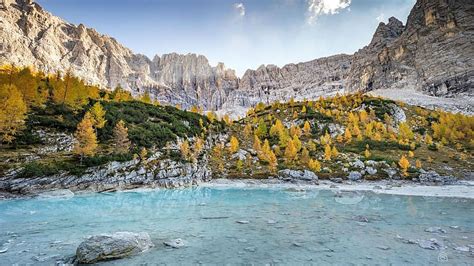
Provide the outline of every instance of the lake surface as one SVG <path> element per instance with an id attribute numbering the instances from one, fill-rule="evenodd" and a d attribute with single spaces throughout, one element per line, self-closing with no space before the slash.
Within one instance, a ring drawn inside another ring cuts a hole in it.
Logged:
<path id="1" fill-rule="evenodd" d="M 382 195 L 369 192 L 364 193 L 336 195 L 333 191 L 312 190 L 304 192 L 294 192 L 283 189 L 189 188 L 178 190 L 162 190 L 80 195 L 69 198 L 52 198 L 0 201 L 0 251 L 0 265 L 20 264 L 51 265 L 62 258 L 74 255 L 76 247 L 88 235 L 121 231 L 148 232 L 156 246 L 147 252 L 130 258 L 102 263 L 106 265 L 135 265 L 144 263 L 155 264 L 299 264 L 391 264 L 399 265 L 414 264 L 443 264 L 474 265 L 474 251 L 457 251 L 456 247 L 474 245 L 474 201 L 465 199 Z M 409 244 L 407 240 L 428 240 L 434 238 L 443 246 L 436 250 L 423 249 L 417 244 Z M 162 243 L 168 239 L 182 238 L 188 245 L 180 249 L 167 248 Z M 433 233 L 424 231 L 431 227 L 440 227 L 445 233 Z M 249 221 L 243 225 L 236 221 Z"/>

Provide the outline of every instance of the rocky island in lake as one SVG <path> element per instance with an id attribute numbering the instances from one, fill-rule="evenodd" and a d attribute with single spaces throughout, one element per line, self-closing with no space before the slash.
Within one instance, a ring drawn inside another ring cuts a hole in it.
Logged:
<path id="1" fill-rule="evenodd" d="M 341 54 L 285 66 L 263 65 L 240 76 L 220 62 L 215 67 L 202 55 L 173 53 L 151 58 L 135 53 L 116 40 L 82 24 L 75 25 L 46 11 L 43 6 L 69 14 L 75 4 L 25 0 L 2 0 L 0 8 L 0 265 L 27 264 L 105 264 L 133 265 L 150 263 L 177 264 L 424 264 L 448 263 L 467 266 L 474 257 L 474 232 L 472 212 L 474 205 L 474 3 L 466 0 L 440 1 L 418 0 L 408 13 L 406 24 L 393 17 L 379 24 L 368 45 L 350 54 Z M 358 15 L 362 6 L 349 0 L 284 2 L 292 13 L 305 8 L 304 18 L 274 23 L 302 23 L 310 29 L 319 28 L 338 16 L 354 20 L 347 10 L 352 5 Z M 232 24 L 255 23 L 256 12 L 270 3 L 249 4 L 225 1 L 207 6 L 226 12 L 233 11 Z M 202 23 L 197 6 L 186 6 L 183 0 L 174 4 L 196 17 L 196 23 Z M 119 13 L 130 4 L 119 0 L 111 10 Z M 148 7 L 162 13 L 163 1 L 155 1 Z M 91 8 L 92 3 L 84 3 L 75 8 Z M 402 8 L 391 7 L 395 13 L 402 12 Z M 229 27 L 222 36 L 237 28 Z M 129 7 L 131 17 L 136 7 Z"/>

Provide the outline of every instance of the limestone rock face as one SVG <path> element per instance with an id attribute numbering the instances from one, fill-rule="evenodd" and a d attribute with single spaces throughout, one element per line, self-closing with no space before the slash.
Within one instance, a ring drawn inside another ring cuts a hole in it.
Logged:
<path id="1" fill-rule="evenodd" d="M 229 92 L 238 87 L 238 80 L 233 70 L 226 69 L 222 63 L 215 67 L 211 67 L 206 57 L 193 54 L 184 55 L 170 54 L 156 57 L 152 60 L 143 55 L 135 54 L 111 37 L 100 34 L 93 29 L 87 28 L 81 24 L 77 26 L 69 23 L 43 10 L 41 6 L 28 0 L 12 0 L 4 3 L 0 10 L 0 64 L 14 64 L 18 66 L 33 66 L 48 73 L 69 70 L 91 84 L 97 84 L 105 88 L 113 88 L 120 86 L 130 91 L 134 94 L 138 94 L 148 91 L 158 100 L 171 104 L 180 104 L 184 107 L 199 105 L 209 110 L 216 109 L 221 106 Z"/>
<path id="2" fill-rule="evenodd" d="M 467 0 L 418 0 L 410 14 L 406 26 L 394 18 L 390 18 L 388 25 L 381 22 L 370 44 L 357 52 L 354 56 L 347 84 L 348 90 L 355 91 L 361 90 L 366 91 L 378 89 L 393 89 L 412 88 L 423 91 L 434 96 L 453 96 L 461 94 L 474 95 L 474 47 L 472 43 L 474 39 L 474 2 Z"/>
<path id="3" fill-rule="evenodd" d="M 260 102 L 270 103 L 276 101 L 289 100 L 292 96 L 296 99 L 312 99 L 317 98 L 322 95 L 329 95 L 344 91 L 344 81 L 349 73 L 352 55 L 338 55 L 329 57 L 318 59 L 308 62 L 296 64 L 290 64 L 280 68 L 274 65 L 262 66 L 255 70 L 247 70 L 240 82 L 238 90 L 232 91 L 229 96 L 223 108 L 231 109 L 237 106 L 247 107 L 255 105 Z"/>
<path id="4" fill-rule="evenodd" d="M 370 44 L 351 55 L 337 55 L 297 64 L 289 64 L 281 68 L 273 65 L 262 66 L 256 70 L 248 70 L 241 79 L 237 78 L 234 71 L 226 68 L 221 62 L 213 68 L 204 56 L 192 54 L 184 55 L 168 54 L 151 58 L 133 52 L 112 38 L 80 25 L 76 26 L 52 15 L 30 0 L 7 0 L 0 7 L 0 64 L 30 65 L 46 72 L 52 72 L 70 70 L 76 75 L 88 82 L 110 88 L 121 86 L 136 95 L 147 91 L 158 101 L 168 104 L 179 104 L 186 109 L 196 104 L 207 110 L 220 110 L 224 113 L 242 111 L 261 102 L 283 101 L 293 97 L 297 99 L 314 99 L 322 95 L 326 96 L 342 92 L 383 90 L 388 91 L 408 89 L 434 96 L 470 98 L 474 93 L 474 3 L 470 0 L 418 0 L 411 12 L 405 25 L 395 18 L 390 18 L 387 24 L 381 23 L 377 29 Z M 433 107 L 444 107 L 438 103 Z"/>

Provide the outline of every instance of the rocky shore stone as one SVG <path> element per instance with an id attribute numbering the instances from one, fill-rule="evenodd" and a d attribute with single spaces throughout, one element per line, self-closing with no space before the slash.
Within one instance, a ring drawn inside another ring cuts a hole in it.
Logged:
<path id="1" fill-rule="evenodd" d="M 153 247 L 154 246 L 149 235 L 146 233 L 119 232 L 112 234 L 105 234 L 92 236 L 80 244 L 76 251 L 76 255 L 78 263 L 83 263 L 87 264 L 94 263 L 101 261 L 117 259 L 123 258 L 141 253 Z"/>
<path id="2" fill-rule="evenodd" d="M 357 181 L 361 179 L 362 179 L 362 175 L 361 173 L 356 171 L 353 171 L 349 173 L 348 179 L 352 181 Z"/>
<path id="3" fill-rule="evenodd" d="M 317 181 L 318 177 L 314 172 L 306 170 L 302 171 L 298 170 L 285 169 L 278 172 L 279 178 L 287 181 L 294 180 L 313 181 Z"/>

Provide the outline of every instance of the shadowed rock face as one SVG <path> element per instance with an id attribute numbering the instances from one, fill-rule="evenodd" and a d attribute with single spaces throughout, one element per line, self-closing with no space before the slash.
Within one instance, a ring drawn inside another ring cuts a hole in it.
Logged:
<path id="1" fill-rule="evenodd" d="M 63 71 L 68 69 L 88 82 L 110 88 L 121 86 L 136 95 L 147 91 L 156 99 L 167 104 L 179 104 L 186 108 L 196 104 L 207 110 L 231 110 L 253 106 L 259 102 L 270 102 L 288 99 L 292 97 L 299 99 L 312 99 L 345 91 L 369 91 L 379 89 L 415 89 L 436 96 L 456 96 L 461 94 L 471 96 L 474 92 L 474 2 L 469 0 L 418 0 L 409 17 L 406 26 L 395 18 L 390 18 L 387 24 L 381 23 L 377 29 L 370 44 L 352 55 L 337 55 L 297 64 L 290 64 L 281 68 L 272 65 L 262 66 L 256 70 L 248 70 L 239 81 L 233 70 L 228 69 L 221 63 L 212 68 L 205 56 L 191 54 L 185 55 L 169 54 L 151 59 L 143 55 L 135 54 L 112 38 L 101 34 L 82 25 L 73 25 L 43 10 L 39 5 L 28 0 L 8 0 L 0 9 L 0 64 L 30 65 L 47 72 Z"/>
<path id="2" fill-rule="evenodd" d="M 360 90 L 369 91 L 375 89 L 394 89 L 408 87 L 424 91 L 435 96 L 452 96 L 462 93 L 472 95 L 474 91 L 474 47 L 472 43 L 474 39 L 474 2 L 467 0 L 418 0 L 411 12 L 405 27 L 396 18 L 391 18 L 387 25 L 380 23 L 371 43 L 367 46 L 355 53 L 352 63 L 352 68 L 348 78 L 347 86 L 351 91 Z"/>

